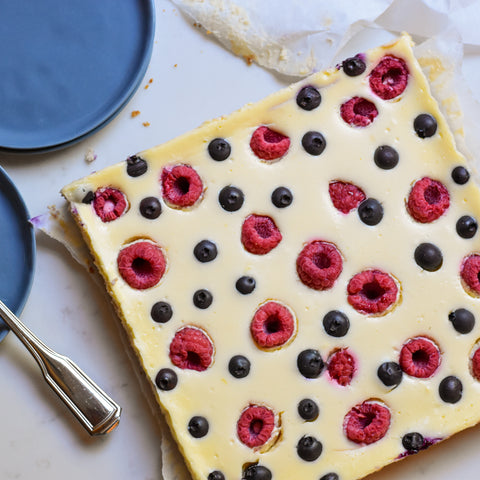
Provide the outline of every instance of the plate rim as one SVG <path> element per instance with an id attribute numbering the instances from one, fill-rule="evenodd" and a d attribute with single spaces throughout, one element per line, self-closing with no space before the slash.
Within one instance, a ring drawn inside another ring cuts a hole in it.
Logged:
<path id="1" fill-rule="evenodd" d="M 21 210 L 21 214 L 25 221 L 29 224 L 28 233 L 26 237 L 25 245 L 28 250 L 30 260 L 30 264 L 28 270 L 28 276 L 26 284 L 21 296 L 21 300 L 17 308 L 12 311 L 18 316 L 22 313 L 32 289 L 36 266 L 36 243 L 35 232 L 33 226 L 30 222 L 30 215 L 26 204 L 19 190 L 4 168 L 0 165 L 0 183 L 5 182 L 10 193 L 14 194 Z M 0 318 L 0 343 L 5 337 L 9 331 L 9 329 Z M 4 189 L 0 189 L 0 194 L 3 194 Z"/>

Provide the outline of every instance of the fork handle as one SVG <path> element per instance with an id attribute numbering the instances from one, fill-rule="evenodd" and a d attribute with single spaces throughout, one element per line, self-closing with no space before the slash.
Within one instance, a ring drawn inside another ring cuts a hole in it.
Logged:
<path id="1" fill-rule="evenodd" d="M 118 425 L 121 413 L 121 408 L 73 362 L 65 356 L 57 353 L 47 346 L 32 333 L 10 310 L 4 303 L 0 300 L 0 316 L 30 352 L 40 367 L 46 381 L 80 422 L 90 435 L 99 435 L 109 433 Z"/>

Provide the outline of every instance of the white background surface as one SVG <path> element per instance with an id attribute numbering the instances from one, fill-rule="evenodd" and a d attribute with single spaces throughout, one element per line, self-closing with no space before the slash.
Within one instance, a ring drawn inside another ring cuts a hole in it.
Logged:
<path id="1" fill-rule="evenodd" d="M 137 375 L 137 364 L 130 359 L 116 318 L 103 291 L 92 281 L 92 277 L 71 259 L 64 248 L 40 233 L 37 237 L 37 265 L 32 291 L 21 318 L 43 340 L 54 349 L 69 356 L 124 407 L 120 425 L 110 436 L 91 439 L 45 383 L 35 362 L 11 333 L 0 346 L 0 479 L 70 479 L 100 478 L 120 480 L 161 479 L 161 461 L 159 427 L 149 407 L 148 396 L 142 393 L 142 382 Z M 46 212 L 47 206 L 61 203 L 59 191 L 65 184 L 110 164 L 123 160 L 129 155 L 163 142 L 197 126 L 207 119 L 231 112 L 248 102 L 258 100 L 288 83 L 288 79 L 282 79 L 254 65 L 250 66 L 221 47 L 211 38 L 203 34 L 167 0 L 157 0 L 156 36 L 151 64 L 137 93 L 118 117 L 101 131 L 77 145 L 60 152 L 28 157 L 0 156 L 0 162 L 19 189 L 32 217 Z M 371 476 L 370 480 L 398 480 L 402 479 L 445 480 L 453 478 L 478 479 L 480 467 L 480 426 L 459 434 L 454 438 Z M 480 60 L 473 56 L 468 59 L 468 81 L 479 97 Z M 93 149 L 98 156 L 90 165 L 83 159 L 88 149 Z M 139 110 L 141 114 L 133 119 L 130 115 L 133 110 Z M 145 88 L 150 78 L 154 80 Z"/>

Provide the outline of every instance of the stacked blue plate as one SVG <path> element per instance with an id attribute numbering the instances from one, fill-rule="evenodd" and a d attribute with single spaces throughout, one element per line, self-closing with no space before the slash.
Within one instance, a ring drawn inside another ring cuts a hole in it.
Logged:
<path id="1" fill-rule="evenodd" d="M 1 23 L 0 40 L 0 151 L 16 153 L 36 153 L 63 148 L 81 140 L 106 125 L 124 107 L 143 79 L 151 56 L 154 33 L 154 0 L 0 0 Z"/>
<path id="2" fill-rule="evenodd" d="M 104 126 L 115 117 L 126 104 L 138 87 L 148 67 L 154 39 L 154 0 L 0 0 L 1 27 L 0 34 L 0 153 L 40 153 L 66 147 L 83 139 Z M 0 297 L 14 313 L 20 313 L 28 297 L 34 275 L 35 253 L 35 238 L 27 209 L 19 192 L 4 170 L 0 168 L 0 217 L 2 221 L 2 233 L 0 237 Z M 0 341 L 9 331 L 0 320 Z"/>

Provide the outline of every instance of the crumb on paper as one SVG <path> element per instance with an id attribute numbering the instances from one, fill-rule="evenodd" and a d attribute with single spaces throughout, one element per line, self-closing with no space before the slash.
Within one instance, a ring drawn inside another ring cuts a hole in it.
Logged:
<path id="1" fill-rule="evenodd" d="M 140 110 L 135 110 L 131 112 L 131 117 L 134 118 L 140 114 L 141 113 Z"/>
<path id="2" fill-rule="evenodd" d="M 60 213 L 59 211 L 55 205 L 51 205 L 47 207 L 49 211 L 50 215 L 53 219 L 58 220 L 60 215 Z"/>
<path id="3" fill-rule="evenodd" d="M 175 68 L 179 65 L 177 64 L 178 63 L 174 64 L 174 68 Z"/>
<path id="4" fill-rule="evenodd" d="M 93 149 L 89 148 L 85 154 L 84 159 L 87 163 L 91 163 L 96 160 L 97 156 Z"/>
<path id="5" fill-rule="evenodd" d="M 149 127 L 150 125 L 151 124 L 147 121 L 145 122 L 144 122 L 141 124 L 145 127 Z"/>

